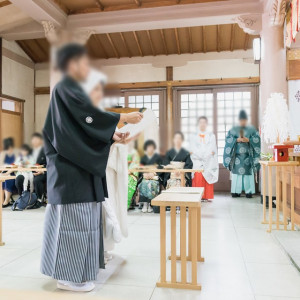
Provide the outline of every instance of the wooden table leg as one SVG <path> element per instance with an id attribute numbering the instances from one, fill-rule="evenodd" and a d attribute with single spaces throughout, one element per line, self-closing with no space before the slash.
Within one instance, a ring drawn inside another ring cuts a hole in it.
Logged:
<path id="1" fill-rule="evenodd" d="M 192 217 L 191 208 L 188 208 L 188 255 L 187 259 L 190 260 L 191 260 L 191 250 L 192 244 L 191 229 Z"/>
<path id="2" fill-rule="evenodd" d="M 269 202 L 268 200 L 269 212 L 269 227 L 268 232 L 271 232 L 272 230 L 273 217 L 272 216 L 272 168 L 270 165 L 268 168 L 268 196 Z"/>
<path id="3" fill-rule="evenodd" d="M 284 167 L 283 166 L 281 170 L 282 172 L 282 191 L 283 209 L 283 214 L 284 230 L 287 230 L 287 188 L 286 173 L 284 169 Z"/>
<path id="4" fill-rule="evenodd" d="M 262 165 L 262 183 L 263 199 L 263 219 L 262 223 L 266 224 L 266 166 L 264 165 Z"/>
<path id="5" fill-rule="evenodd" d="M 280 171 L 279 167 L 276 167 L 276 229 L 279 230 L 280 216 L 280 206 L 279 201 L 280 203 Z"/>
<path id="6" fill-rule="evenodd" d="M 183 172 L 181 172 L 181 186 L 184 187 L 185 187 L 185 173 Z"/>
<path id="7" fill-rule="evenodd" d="M 176 262 L 177 258 L 176 253 L 176 206 L 171 206 L 171 281 L 172 283 L 176 283 L 177 279 L 177 274 L 176 269 L 177 267 Z"/>
<path id="8" fill-rule="evenodd" d="M 166 283 L 166 207 L 162 206 L 160 208 L 160 269 L 161 277 L 160 282 L 162 283 Z"/>
<path id="9" fill-rule="evenodd" d="M 198 229 L 197 238 L 197 260 L 200 262 L 204 262 L 204 258 L 200 255 L 202 255 L 201 252 L 201 206 L 199 206 L 199 208 L 197 210 L 197 231 Z"/>
<path id="10" fill-rule="evenodd" d="M 185 206 L 181 206 L 180 209 L 180 248 L 181 268 L 181 283 L 186 284 L 187 281 L 186 270 L 187 263 L 186 258 L 187 260 L 186 253 L 186 208 Z"/>
<path id="11" fill-rule="evenodd" d="M 2 239 L 2 208 L 3 200 L 3 196 L 2 181 L 0 181 L 0 246 L 4 246 L 5 244 Z"/>
<path id="12" fill-rule="evenodd" d="M 295 168 L 291 166 L 291 230 L 295 230 L 294 222 L 295 212 L 295 200 L 294 187 L 295 183 L 294 176 Z"/>
<path id="13" fill-rule="evenodd" d="M 191 236 L 193 241 L 191 249 L 191 255 L 192 273 L 192 285 L 197 285 L 197 242 L 197 208 L 191 208 L 191 232 Z"/>

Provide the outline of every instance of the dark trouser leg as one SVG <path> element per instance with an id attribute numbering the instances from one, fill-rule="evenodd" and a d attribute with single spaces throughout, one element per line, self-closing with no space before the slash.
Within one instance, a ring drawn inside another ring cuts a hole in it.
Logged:
<path id="1" fill-rule="evenodd" d="M 19 195 L 21 195 L 23 191 L 24 176 L 22 175 L 18 175 L 15 180 L 15 184 Z"/>
<path id="2" fill-rule="evenodd" d="M 34 176 L 34 188 L 35 192 L 37 195 L 38 199 L 42 199 L 43 194 L 45 193 L 46 181 L 46 176 L 45 174 L 41 174 L 41 175 Z"/>

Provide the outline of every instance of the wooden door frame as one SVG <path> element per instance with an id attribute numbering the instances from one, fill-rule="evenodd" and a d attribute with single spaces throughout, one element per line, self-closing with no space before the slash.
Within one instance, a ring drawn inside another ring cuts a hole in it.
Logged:
<path id="1" fill-rule="evenodd" d="M 24 143 L 24 106 L 25 100 L 19 98 L 1 94 L 0 97 L 0 120 L 2 119 L 1 116 L 3 112 L 16 115 L 20 115 L 21 117 L 21 144 Z M 4 100 L 8 100 L 18 102 L 20 106 L 20 110 L 19 112 L 7 110 L 2 109 L 2 101 Z M 0 121 L 0 150 L 2 151 L 3 144 L 2 141 L 2 124 Z"/>
<path id="2" fill-rule="evenodd" d="M 247 92 L 251 87 L 252 97 L 251 101 L 255 102 L 251 104 L 251 124 L 258 128 L 259 128 L 259 118 L 258 114 L 259 104 L 259 84 L 237 84 L 235 85 L 226 85 L 204 86 L 199 86 L 183 87 L 174 88 L 174 106 L 173 117 L 176 130 L 177 131 L 181 129 L 181 110 L 180 95 L 186 92 L 192 91 L 196 93 L 200 91 L 201 92 L 213 92 L 213 100 L 214 104 L 213 109 L 213 131 L 216 137 L 216 140 L 218 140 L 217 124 L 217 110 L 218 112 L 217 95 L 218 91 L 237 91 L 237 89 L 244 90 L 242 89 L 247 89 Z M 222 189 L 223 185 L 221 183 L 218 187 L 218 183 L 216 183 L 214 188 L 218 191 L 225 191 Z M 227 172 L 223 164 L 219 164 L 220 172 Z"/>
<path id="3" fill-rule="evenodd" d="M 147 88 L 143 89 L 129 89 L 123 90 L 117 95 L 122 96 L 125 98 L 125 107 L 128 107 L 129 101 L 128 99 L 130 95 L 136 96 L 143 95 L 154 95 L 158 94 L 159 96 L 159 120 L 160 118 L 159 131 L 160 153 L 163 154 L 167 151 L 167 143 L 168 139 L 167 134 L 167 128 L 168 124 L 167 119 L 167 113 L 166 92 L 166 88 Z"/>

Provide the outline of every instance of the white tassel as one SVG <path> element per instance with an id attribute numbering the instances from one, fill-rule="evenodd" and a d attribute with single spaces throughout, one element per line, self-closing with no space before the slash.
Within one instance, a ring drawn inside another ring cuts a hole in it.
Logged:
<path id="1" fill-rule="evenodd" d="M 288 137 L 290 133 L 291 126 L 289 118 L 288 106 L 283 94 L 281 93 L 272 93 L 270 98 L 267 101 L 266 109 L 264 115 L 263 119 L 262 132 L 263 138 L 266 143 L 276 143 L 278 138 L 280 143 L 281 142 L 285 141 Z"/>

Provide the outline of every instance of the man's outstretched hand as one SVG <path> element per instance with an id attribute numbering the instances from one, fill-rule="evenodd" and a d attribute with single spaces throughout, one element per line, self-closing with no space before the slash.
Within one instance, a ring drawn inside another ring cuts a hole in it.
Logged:
<path id="1" fill-rule="evenodd" d="M 135 124 L 140 122 L 141 121 L 143 117 L 143 113 L 137 112 L 130 112 L 132 113 L 123 114 L 122 112 L 120 119 L 121 122 L 126 122 L 131 124 Z"/>
<path id="2" fill-rule="evenodd" d="M 113 136 L 113 140 L 118 143 L 125 143 L 125 142 L 129 136 L 130 134 L 129 132 L 123 133 L 119 132 L 115 132 Z"/>

